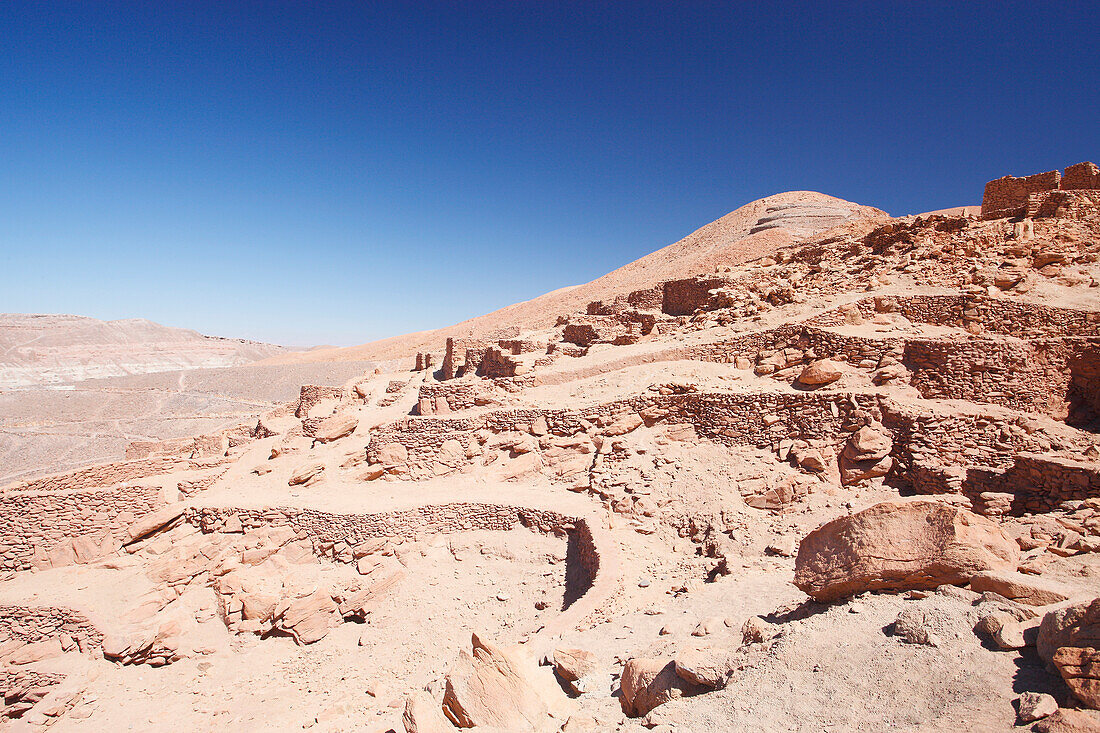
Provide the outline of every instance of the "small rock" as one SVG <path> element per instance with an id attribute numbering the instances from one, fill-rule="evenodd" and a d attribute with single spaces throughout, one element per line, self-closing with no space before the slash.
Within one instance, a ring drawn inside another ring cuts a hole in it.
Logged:
<path id="1" fill-rule="evenodd" d="M 1057 701 L 1049 694 L 1030 692 L 1024 692 L 1018 698 L 1018 719 L 1023 724 L 1031 723 L 1049 716 L 1058 711 Z"/>

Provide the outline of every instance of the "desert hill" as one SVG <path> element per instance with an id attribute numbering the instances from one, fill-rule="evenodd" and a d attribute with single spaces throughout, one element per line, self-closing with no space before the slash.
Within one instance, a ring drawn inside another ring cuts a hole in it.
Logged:
<path id="1" fill-rule="evenodd" d="M 537 329 L 553 326 L 558 316 L 584 309 L 587 303 L 650 286 L 686 273 L 703 273 L 766 256 L 783 246 L 833 227 L 864 224 L 885 219 L 888 215 L 880 210 L 816 192 L 794 191 L 774 195 L 749 203 L 697 230 L 680 240 L 583 285 L 560 288 L 528 301 L 521 302 L 449 327 L 388 338 L 358 346 L 280 355 L 271 358 L 274 364 L 306 361 L 379 360 L 408 356 L 416 352 L 439 349 L 447 338 L 482 338 L 510 328 Z"/>
<path id="2" fill-rule="evenodd" d="M 206 336 L 192 330 L 168 327 L 143 319 L 104 321 L 83 316 L 42 314 L 0 314 L 0 389 L 46 385 L 63 385 L 90 379 L 186 369 L 237 366 L 288 352 L 285 347 L 252 341 Z"/>

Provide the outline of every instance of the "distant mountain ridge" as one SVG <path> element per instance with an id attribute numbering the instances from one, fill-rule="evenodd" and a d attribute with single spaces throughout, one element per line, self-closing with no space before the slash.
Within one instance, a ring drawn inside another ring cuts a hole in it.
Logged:
<path id="1" fill-rule="evenodd" d="M 108 321 L 68 314 L 7 314 L 0 314 L 0 389 L 69 385 L 89 379 L 188 369 L 237 366 L 288 353 L 290 349 L 282 346 L 246 340 L 207 336 L 190 329 L 169 327 L 144 319 L 127 319 Z"/>

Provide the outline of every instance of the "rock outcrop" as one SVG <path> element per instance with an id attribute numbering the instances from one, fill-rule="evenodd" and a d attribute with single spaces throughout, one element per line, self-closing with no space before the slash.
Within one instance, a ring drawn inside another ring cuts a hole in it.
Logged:
<path id="1" fill-rule="evenodd" d="M 1018 547 L 999 527 L 987 519 L 960 508 L 941 503 L 916 501 L 882 503 L 853 515 L 831 520 L 802 539 L 796 559 L 795 585 L 818 601 L 832 601 L 869 590 L 902 590 L 934 588 L 944 584 L 963 584 L 979 573 L 991 570 L 1014 570 L 1019 556 Z"/>

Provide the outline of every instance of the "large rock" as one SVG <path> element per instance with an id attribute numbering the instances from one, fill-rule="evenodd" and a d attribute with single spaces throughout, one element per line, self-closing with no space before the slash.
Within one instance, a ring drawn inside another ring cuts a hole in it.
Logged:
<path id="1" fill-rule="evenodd" d="M 1094 709 L 1100 709 L 1100 651 L 1090 647 L 1061 647 L 1054 653 L 1053 661 L 1062 677 L 1074 695 L 1085 705 Z"/>
<path id="2" fill-rule="evenodd" d="M 472 637 L 472 654 L 463 650 L 447 674 L 443 708 L 445 714 L 457 727 L 495 727 L 504 730 L 528 731 L 544 728 L 549 721 L 547 705 L 529 681 L 518 659 L 498 647 L 482 642 L 475 633 Z"/>
<path id="3" fill-rule="evenodd" d="M 288 480 L 289 486 L 303 485 L 308 484 L 318 479 L 325 469 L 325 465 L 321 462 L 317 461 L 301 465 L 294 470 Z"/>
<path id="4" fill-rule="evenodd" d="M 1038 654 L 1044 661 L 1050 671 L 1055 671 L 1053 658 L 1056 651 L 1063 647 L 1083 647 L 1100 648 L 1100 598 L 1068 605 L 1054 610 L 1045 615 L 1040 625 L 1036 646 Z"/>
<path id="5" fill-rule="evenodd" d="M 1023 692 L 1018 699 L 1018 721 L 1027 724 L 1047 717 L 1058 711 L 1057 701 L 1049 694 L 1033 692 Z"/>
<path id="6" fill-rule="evenodd" d="M 325 590 L 317 590 L 310 595 L 283 602 L 275 612 L 277 626 L 290 634 L 300 644 L 311 644 L 325 637 L 330 630 L 342 622 L 338 609 L 329 592 Z"/>
<path id="7" fill-rule="evenodd" d="M 375 456 L 376 462 L 385 465 L 396 465 L 405 464 L 408 460 L 408 450 L 403 444 L 394 442 L 383 445 L 378 449 Z"/>
<path id="8" fill-rule="evenodd" d="M 841 481 L 845 485 L 855 484 L 885 476 L 890 472 L 894 464 L 890 455 L 893 445 L 891 438 L 883 427 L 864 426 L 851 436 L 840 456 L 839 464 Z"/>
<path id="9" fill-rule="evenodd" d="M 1060 708 L 1054 713 L 1035 724 L 1032 729 L 1035 733 L 1100 733 L 1100 717 L 1088 711 Z"/>
<path id="10" fill-rule="evenodd" d="M 426 692 L 421 690 L 413 693 L 407 698 L 402 718 L 406 733 L 454 733 L 455 727 L 444 717 L 440 704 Z"/>
<path id="11" fill-rule="evenodd" d="M 800 375 L 798 381 L 806 386 L 821 386 L 829 384 L 841 378 L 844 373 L 840 366 L 834 361 L 827 359 L 821 359 L 806 366 Z"/>
<path id="12" fill-rule="evenodd" d="M 354 432 L 358 424 L 358 418 L 352 415 L 336 415 L 323 420 L 315 431 L 314 438 L 317 442 L 328 443 L 347 436 Z"/>
<path id="13" fill-rule="evenodd" d="M 674 699 L 699 692 L 706 689 L 686 680 L 677 674 L 675 662 L 661 659 L 633 658 L 625 664 L 620 681 L 622 696 L 620 702 L 625 714 L 636 717 L 645 715 L 657 706 Z"/>
<path id="14" fill-rule="evenodd" d="M 982 572 L 971 578 L 970 585 L 971 589 L 979 593 L 989 591 L 1022 604 L 1040 606 L 1061 602 L 1069 599 L 1071 592 L 1056 583 L 1030 575 L 1014 572 Z"/>
<path id="15" fill-rule="evenodd" d="M 674 660 L 675 672 L 685 681 L 711 689 L 716 689 L 725 686 L 736 669 L 736 661 L 733 655 L 722 649 L 707 648 L 709 649 L 688 649 L 680 652 Z"/>
<path id="16" fill-rule="evenodd" d="M 887 590 L 932 589 L 945 584 L 959 585 L 967 582 L 976 574 L 991 570 L 1015 570 L 1019 555 L 1018 545 L 993 522 L 959 507 L 933 502 L 884 502 L 852 515 L 832 520 L 813 531 L 802 540 L 796 560 L 795 584 L 816 600 L 828 602 L 869 590 Z"/>
<path id="17" fill-rule="evenodd" d="M 892 439 L 884 430 L 869 426 L 864 426 L 851 436 L 844 449 L 843 455 L 853 461 L 881 460 L 890 454 L 892 447 Z"/>

